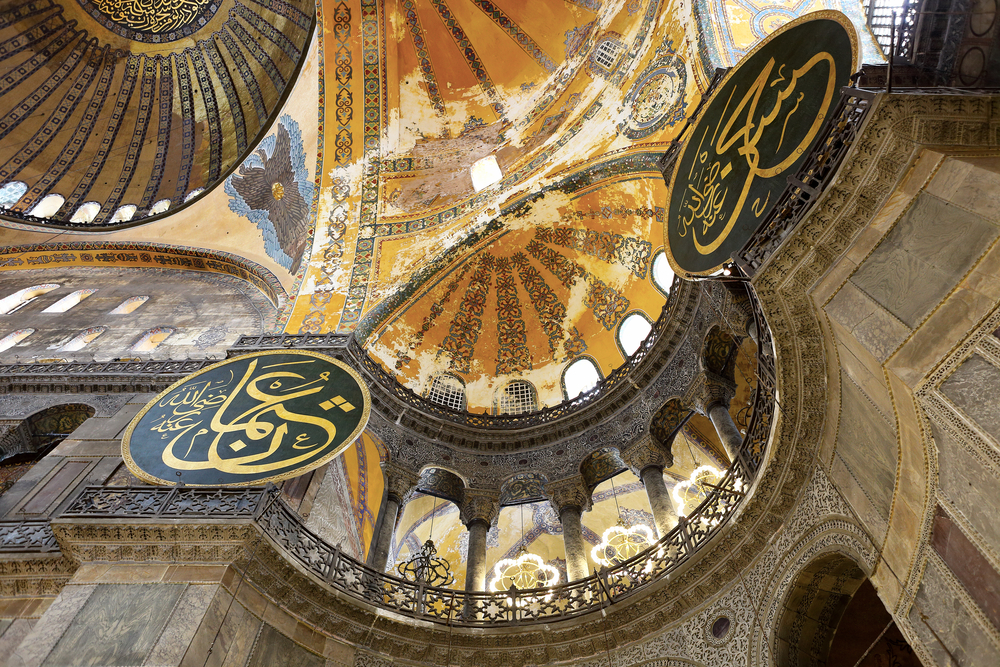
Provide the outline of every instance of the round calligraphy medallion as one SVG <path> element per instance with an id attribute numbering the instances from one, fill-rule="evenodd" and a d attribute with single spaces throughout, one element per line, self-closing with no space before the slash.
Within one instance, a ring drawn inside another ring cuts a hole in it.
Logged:
<path id="1" fill-rule="evenodd" d="M 760 43 L 725 76 L 707 102 L 697 122 L 693 124 L 677 160 L 671 182 L 665 240 L 671 267 L 680 275 L 706 275 L 714 272 L 742 247 L 773 210 L 790 177 L 796 174 L 811 152 L 823 126 L 839 101 L 841 90 L 857 67 L 858 54 L 857 35 L 847 16 L 835 11 L 818 11 L 788 23 Z"/>
<path id="2" fill-rule="evenodd" d="M 122 455 L 131 473 L 152 484 L 184 484 L 190 486 L 237 486 L 261 484 L 298 476 L 329 462 L 357 439 L 367 424 L 371 404 L 369 391 L 357 372 L 339 360 L 318 353 L 306 351 L 268 351 L 245 355 L 214 364 L 171 385 L 142 409 L 127 428 L 122 442 Z"/>
<path id="3" fill-rule="evenodd" d="M 643 70 L 625 97 L 625 106 L 631 110 L 619 127 L 619 131 L 625 136 L 634 140 L 645 138 L 666 127 L 684 120 L 684 107 L 683 98 L 686 87 L 686 75 L 683 61 L 675 54 L 657 59 Z"/>
<path id="4" fill-rule="evenodd" d="M 206 25 L 218 10 L 222 0 L 175 0 L 170 2 L 143 0 L 78 0 L 82 7 L 106 28 L 126 39 L 144 42 L 159 43 L 173 41 L 191 35 Z"/>

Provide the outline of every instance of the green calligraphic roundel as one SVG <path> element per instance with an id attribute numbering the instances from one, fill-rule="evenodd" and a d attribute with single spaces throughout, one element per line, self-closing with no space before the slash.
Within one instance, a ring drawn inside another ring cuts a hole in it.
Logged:
<path id="1" fill-rule="evenodd" d="M 706 275 L 715 271 L 746 243 L 774 206 L 787 184 L 788 176 L 796 174 L 817 141 L 820 131 L 839 101 L 841 90 L 857 67 L 857 35 L 847 16 L 835 11 L 817 11 L 789 23 L 764 40 L 726 74 L 688 134 L 673 173 L 665 237 L 667 255 L 674 270 L 681 275 Z"/>
<path id="2" fill-rule="evenodd" d="M 327 463 L 354 442 L 367 425 L 371 403 L 369 391 L 358 373 L 337 359 L 309 351 L 268 351 L 241 356 L 212 365 L 173 384 L 142 409 L 127 428 L 122 443 L 122 455 L 130 471 L 144 481 L 156 484 L 182 484 L 190 486 L 235 486 L 252 485 L 295 477 Z"/>

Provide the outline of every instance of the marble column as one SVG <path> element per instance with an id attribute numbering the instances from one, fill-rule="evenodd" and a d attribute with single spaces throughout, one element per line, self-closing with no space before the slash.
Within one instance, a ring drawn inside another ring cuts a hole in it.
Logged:
<path id="1" fill-rule="evenodd" d="M 577 476 L 546 484 L 545 490 L 553 507 L 559 516 L 562 527 L 567 573 L 567 577 L 569 581 L 585 578 L 590 572 L 587 556 L 586 543 L 583 536 L 581 516 L 582 512 L 591 508 L 591 496 L 582 477 Z"/>
<path id="2" fill-rule="evenodd" d="M 659 537 L 666 535 L 676 524 L 678 519 L 669 492 L 663 479 L 663 469 L 674 465 L 669 443 L 665 446 L 658 443 L 650 434 L 623 452 L 623 456 L 632 470 L 641 480 L 644 486 Z"/>
<path id="3" fill-rule="evenodd" d="M 409 470 L 393 463 L 389 462 L 382 465 L 383 475 L 387 491 L 385 503 L 382 508 L 379 529 L 369 553 L 367 565 L 377 572 L 384 572 L 387 567 L 396 525 L 401 507 L 412 489 L 416 486 L 419 477 Z"/>
<path id="4" fill-rule="evenodd" d="M 710 371 L 703 370 L 693 400 L 695 408 L 711 420 L 730 462 L 736 461 L 739 452 L 742 446 L 742 435 L 729 413 L 729 405 L 735 394 L 736 386 L 732 380 L 716 374 Z"/>
<path id="5" fill-rule="evenodd" d="M 742 445 L 743 437 L 731 416 L 727 406 L 720 403 L 716 403 L 708 408 L 708 415 L 711 420 L 731 462 L 736 460 L 738 452 Z"/>
<path id="6" fill-rule="evenodd" d="M 469 532 L 468 549 L 466 565 L 465 592 L 478 592 L 485 591 L 487 570 L 486 554 L 487 550 L 487 535 L 490 527 L 499 514 L 499 493 L 493 490 L 473 489 L 464 489 L 462 500 L 459 504 L 461 520 Z"/>
<path id="7" fill-rule="evenodd" d="M 466 526 L 469 533 L 465 585 L 466 592 L 478 592 L 485 591 L 487 568 L 486 558 L 487 546 L 487 536 L 490 526 L 485 520 L 475 519 Z"/>
<path id="8" fill-rule="evenodd" d="M 641 469 L 640 478 L 644 486 L 651 509 L 656 529 L 660 538 L 666 535 L 679 521 L 669 492 L 663 478 L 663 467 L 651 465 Z"/>
<path id="9" fill-rule="evenodd" d="M 573 581 L 584 578 L 589 575 L 585 541 L 583 535 L 580 507 L 568 506 L 563 508 L 559 515 L 562 527 L 568 580 Z"/>

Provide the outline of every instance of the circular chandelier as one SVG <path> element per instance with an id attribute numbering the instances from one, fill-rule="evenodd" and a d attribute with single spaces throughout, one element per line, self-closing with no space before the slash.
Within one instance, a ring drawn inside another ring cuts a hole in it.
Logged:
<path id="1" fill-rule="evenodd" d="M 606 568 L 626 561 L 654 544 L 656 540 L 652 530 L 648 526 L 640 524 L 630 526 L 621 517 L 616 524 L 606 529 L 602 537 L 602 541 L 592 549 L 592 559 Z"/>
<path id="2" fill-rule="evenodd" d="M 559 582 L 559 573 L 556 568 L 544 562 L 540 556 L 527 551 L 526 547 L 522 544 L 516 558 L 499 560 L 494 567 L 494 579 L 489 586 L 492 592 L 504 592 L 513 587 L 521 590 L 556 586 Z"/>
<path id="3" fill-rule="evenodd" d="M 705 500 L 713 487 L 718 486 L 723 477 L 723 473 L 713 466 L 703 465 L 695 469 L 688 480 L 676 484 L 672 492 L 678 516 L 688 516 Z"/>
<path id="4" fill-rule="evenodd" d="M 421 549 L 397 566 L 397 570 L 402 578 L 418 583 L 441 587 L 451 585 L 454 581 L 454 576 L 450 569 L 450 563 L 445 559 L 438 556 L 436 548 L 432 540 L 428 539 L 424 544 Z"/>

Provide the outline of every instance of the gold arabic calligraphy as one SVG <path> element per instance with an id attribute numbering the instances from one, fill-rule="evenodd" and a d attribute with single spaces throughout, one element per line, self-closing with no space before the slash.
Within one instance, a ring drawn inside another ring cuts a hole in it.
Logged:
<path id="1" fill-rule="evenodd" d="M 706 124 L 688 174 L 688 184 L 679 208 L 678 233 L 683 238 L 691 229 L 693 246 L 702 256 L 714 252 L 728 237 L 743 210 L 755 178 L 772 178 L 786 171 L 800 158 L 822 126 L 837 86 L 837 72 L 833 56 L 826 52 L 816 54 L 787 78 L 784 72 L 786 65 L 782 64 L 773 77 L 775 59 L 771 58 L 727 118 L 727 113 L 736 93 L 734 88 L 715 127 Z M 783 145 L 789 121 L 798 110 L 806 94 L 795 90 L 800 79 L 820 63 L 828 63 L 828 75 L 819 112 L 797 145 L 786 149 L 785 157 L 771 167 L 761 167 L 762 157 L 758 146 L 766 130 L 784 114 L 784 119 L 773 158 L 777 159 Z M 737 157 L 745 160 L 749 171 L 742 183 L 725 181 L 733 170 L 733 162 L 725 155 L 735 144 Z M 759 117 L 757 108 L 764 90 L 783 84 L 770 111 Z M 766 210 L 770 199 L 769 192 L 762 202 L 758 196 L 751 206 L 751 210 L 758 219 Z M 725 204 L 732 191 L 740 190 L 730 209 Z M 710 237 L 717 224 L 723 228 Z M 715 159 L 710 159 L 710 152 L 714 153 Z M 705 146 L 710 131 L 711 137 Z"/>
<path id="2" fill-rule="evenodd" d="M 172 32 L 189 24 L 198 18 L 211 0 L 92 0 L 98 9 L 111 20 L 128 29 L 159 34 Z"/>
<path id="3" fill-rule="evenodd" d="M 329 380 L 330 372 L 320 373 L 317 379 L 310 381 L 292 368 L 257 374 L 258 359 L 253 359 L 240 379 L 231 373 L 229 379 L 192 381 L 165 396 L 154 406 L 165 411 L 152 422 L 150 431 L 169 441 L 162 453 L 162 462 L 174 470 L 186 471 L 210 469 L 237 475 L 259 474 L 292 467 L 319 456 L 336 438 L 336 426 L 323 417 L 293 412 L 284 405 L 290 401 L 321 392 Z M 260 463 L 276 453 L 286 441 L 292 429 L 298 431 L 290 445 L 292 450 L 302 454 L 280 456 L 279 460 Z M 308 360 L 266 365 L 260 370 L 314 363 Z M 220 452 L 222 445 L 236 453 L 249 447 L 248 455 L 224 457 Z M 272 415 L 277 425 L 265 418 Z M 241 409 L 251 402 L 253 407 Z M 204 450 L 204 456 L 196 456 Z"/>

